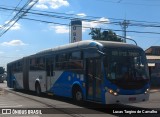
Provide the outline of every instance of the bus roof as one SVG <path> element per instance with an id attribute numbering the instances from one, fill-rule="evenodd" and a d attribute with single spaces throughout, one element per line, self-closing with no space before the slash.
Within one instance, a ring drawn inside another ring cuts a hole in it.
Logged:
<path id="1" fill-rule="evenodd" d="M 30 57 L 45 55 L 52 53 L 55 53 L 65 51 L 71 51 L 79 49 L 91 48 L 95 48 L 102 49 L 103 47 L 108 48 L 122 48 L 139 49 L 143 50 L 141 48 L 137 46 L 132 44 L 128 44 L 121 42 L 105 41 L 85 40 L 86 41 L 81 41 L 73 43 L 71 43 L 64 45 L 53 48 L 47 49 L 32 55 L 27 56 L 19 59 L 12 62 L 11 63 L 15 62 L 16 61 L 22 60 L 23 58 Z"/>
<path id="2" fill-rule="evenodd" d="M 81 41 L 77 42 L 64 45 L 53 48 L 47 49 L 43 51 L 42 51 L 35 54 L 43 54 L 51 52 L 62 51 L 66 51 L 76 49 L 74 50 L 78 49 L 82 49 L 92 47 L 104 48 L 102 47 L 111 48 L 115 48 L 113 47 L 118 48 L 128 48 L 141 49 L 141 48 L 137 46 L 132 44 L 128 44 L 121 42 L 105 41 L 100 41 L 88 40 L 84 40 L 86 41 Z"/>
<path id="3" fill-rule="evenodd" d="M 143 49 L 139 47 L 139 46 L 131 44 L 128 44 L 123 42 L 119 42 L 107 41 L 97 41 L 102 44 L 103 44 L 103 46 L 110 48 L 115 48 L 113 47 L 118 48 L 128 48 L 139 49 Z"/>

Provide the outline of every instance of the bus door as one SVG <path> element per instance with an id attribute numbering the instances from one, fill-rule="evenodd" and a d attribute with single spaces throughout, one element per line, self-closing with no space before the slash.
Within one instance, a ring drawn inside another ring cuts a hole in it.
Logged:
<path id="1" fill-rule="evenodd" d="M 55 72 L 53 72 L 54 68 L 53 70 L 54 66 L 54 57 L 47 57 L 46 60 L 46 76 L 47 74 L 46 81 L 46 90 L 49 91 L 50 91 L 51 88 L 53 84 L 52 85 L 54 78 L 53 79 L 54 75 L 53 73 Z"/>
<path id="2" fill-rule="evenodd" d="M 86 62 L 87 79 L 87 99 L 90 100 L 97 101 L 101 101 L 101 89 L 102 79 L 102 75 L 100 74 L 102 74 L 101 70 L 102 72 L 101 67 L 101 59 L 99 58 L 90 58 L 86 60 L 87 64 Z"/>

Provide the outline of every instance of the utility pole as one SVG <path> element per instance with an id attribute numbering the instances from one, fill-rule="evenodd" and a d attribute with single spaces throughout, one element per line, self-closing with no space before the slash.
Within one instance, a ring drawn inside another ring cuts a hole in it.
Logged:
<path id="1" fill-rule="evenodd" d="M 124 39 L 124 43 L 126 43 L 126 29 L 127 29 L 129 24 L 129 20 L 125 20 L 122 22 L 120 22 L 121 27 L 122 27 Z"/>

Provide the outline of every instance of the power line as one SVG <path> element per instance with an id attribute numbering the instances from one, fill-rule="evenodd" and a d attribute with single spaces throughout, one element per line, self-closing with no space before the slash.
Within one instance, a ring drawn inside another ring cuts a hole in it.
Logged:
<path id="1" fill-rule="evenodd" d="M 71 26 L 69 24 L 59 23 L 51 21 L 40 20 L 31 18 L 25 18 L 27 17 L 21 19 L 24 19 L 34 21 L 36 21 L 44 23 L 54 24 L 58 25 Z M 118 31 L 122 31 L 122 30 L 108 29 L 101 28 L 99 29 L 105 30 L 109 30 Z M 81 26 L 83 27 L 81 28 L 89 28 L 89 29 L 94 27 Z"/>
<path id="2" fill-rule="evenodd" d="M 78 17 L 67 16 L 63 16 L 65 15 L 62 13 L 50 12 L 52 13 L 59 14 L 63 14 L 63 15 L 59 15 L 49 14 L 43 13 L 31 12 L 31 11 L 35 11 L 36 10 L 32 10 L 28 12 L 28 14 L 40 15 L 43 16 L 56 18 L 67 19 L 71 20 L 76 18 Z M 105 21 L 101 21 L 94 19 L 81 18 L 77 18 L 83 20 L 84 21 L 93 21 L 95 23 L 111 24 L 113 24 L 120 25 L 118 23 L 120 22 L 113 22 Z M 7 10 L 12 10 L 14 9 L 4 8 L 0 7 L 0 9 Z M 101 17 L 97 17 L 95 18 L 99 18 Z M 25 11 L 20 11 L 23 12 Z"/>
<path id="3" fill-rule="evenodd" d="M 52 14 L 66 15 L 72 16 L 70 15 L 77 16 L 79 15 L 75 14 L 70 14 L 66 13 L 54 12 L 47 11 L 37 10 L 29 10 L 32 11 L 39 12 L 43 13 L 41 12 Z M 158 24 L 160 24 L 160 22 L 154 22 L 144 21 L 140 21 L 129 19 L 127 20 L 135 22 L 147 23 Z M 15 7 L 9 8 L 8 9 L 9 6 L 0 5 L 0 9 L 7 10 L 11 10 L 15 9 Z M 123 19 L 119 19 L 121 18 L 117 19 L 119 18 L 109 18 L 107 19 L 119 21 L 125 20 Z M 103 17 L 89 16 L 84 16 L 86 17 L 90 17 L 92 20 L 93 18 L 95 19 L 98 18 L 96 19 L 101 18 Z M 17 12 L 19 9 L 21 8 L 17 8 Z"/>
<path id="4" fill-rule="evenodd" d="M 68 19 L 72 20 L 71 19 L 77 18 L 77 15 L 75 14 L 70 14 L 55 12 L 44 11 L 38 10 L 30 10 L 30 12 L 28 12 L 28 13 L 36 15 L 40 15 L 45 16 L 57 18 Z M 134 26 L 145 27 L 156 27 L 154 28 L 158 27 L 159 29 L 160 25 L 160 22 L 155 22 L 141 21 L 133 20 L 129 20 L 130 22 L 130 26 Z M 104 23 L 109 24 L 109 23 L 112 24 L 119 25 L 119 22 L 123 22 L 121 21 L 125 19 L 110 18 L 107 19 L 112 20 L 114 21 L 111 21 L 107 22 L 107 23 L 103 21 L 99 21 L 97 19 L 94 18 L 99 18 L 99 19 L 103 17 L 88 16 L 85 17 L 87 17 L 90 19 L 84 18 L 78 18 L 85 21 L 98 21 L 97 24 L 98 23 L 102 23 L 106 24 Z M 13 8 L 0 7 L 0 9 L 7 10 L 13 10 Z M 52 15 L 54 14 L 59 14 L 57 15 Z M 18 11 L 19 11 L 18 7 L 17 10 Z M 22 12 L 24 12 L 23 10 Z M 34 11 L 36 12 L 33 12 Z M 138 22 L 140 23 L 137 23 Z"/>
<path id="5" fill-rule="evenodd" d="M 21 17 L 22 19 L 22 16 L 26 14 L 34 5 L 35 4 L 39 1 L 37 0 L 31 0 L 27 2 L 18 12 L 12 19 L 2 26 L 2 30 L 3 29 L 0 34 L 0 37 L 6 33 Z M 23 10 L 24 10 L 24 12 L 20 12 Z"/>
<path id="6" fill-rule="evenodd" d="M 32 10 L 27 12 L 29 14 L 31 14 L 45 16 L 50 17 L 63 19 L 67 19 L 70 20 L 76 18 L 74 17 L 65 16 L 63 15 L 68 15 L 70 14 L 62 13 L 54 12 L 42 11 L 46 13 L 37 13 L 37 12 L 42 12 L 38 10 Z M 93 19 L 79 18 L 80 19 L 86 21 L 93 21 L 93 23 L 97 23 L 110 24 L 119 25 L 119 22 L 111 22 L 101 21 Z M 130 22 L 129 26 L 134 26 L 149 27 L 160 27 L 160 25 L 151 24 L 133 23 Z M 132 31 L 125 31 L 128 32 L 137 33 L 156 34 L 160 34 L 159 32 L 148 32 Z M 40 21 L 46 23 L 53 23 L 53 22 L 41 20 L 33 19 L 29 19 L 28 17 L 28 20 Z M 9 8 L 0 7 L 0 9 L 9 10 L 14 10 Z M 24 13 L 26 11 L 22 10 L 20 11 L 18 8 L 16 10 Z M 54 15 L 57 14 L 63 14 L 62 16 L 60 15 Z M 115 31 L 123 31 L 121 30 L 112 30 Z M 60 23 L 55 23 L 60 25 L 62 24 Z M 56 14 L 51 14 L 51 13 L 55 13 Z M 36 12 L 32 12 L 34 11 L 38 11 Z M 62 25 L 66 25 L 68 24 L 64 24 Z M 74 15 L 76 14 L 71 14 Z M 93 27 L 88 27 L 91 28 Z M 49 14 L 46 14 L 47 13 Z"/>
<path id="7" fill-rule="evenodd" d="M 55 12 L 41 11 L 36 10 L 32 10 L 27 13 L 29 14 L 38 15 L 43 16 L 56 18 L 67 19 L 71 20 L 77 18 L 77 17 L 70 16 L 68 15 L 73 15 L 75 16 L 75 14 L 68 14 Z M 151 22 L 143 21 L 129 20 L 130 22 L 129 26 L 133 26 L 144 27 L 150 27 L 159 28 L 160 26 L 160 22 Z M 109 24 L 120 25 L 118 24 L 122 21 L 115 21 L 117 22 L 110 21 L 106 22 L 108 21 L 100 21 L 96 19 L 93 19 L 93 17 L 94 16 L 89 16 L 87 17 L 92 17 L 92 18 L 89 19 L 85 18 L 78 18 L 84 21 L 93 21 L 93 23 L 98 23 Z M 0 7 L 0 9 L 7 10 L 12 10 L 14 9 L 8 8 Z M 113 19 L 111 20 L 121 20 L 119 19 L 111 18 Z M 133 23 L 135 22 L 143 22 L 141 23 Z M 54 15 L 56 14 L 61 14 L 59 15 Z M 99 17 L 94 17 L 97 18 L 101 18 Z M 20 12 L 24 12 L 23 10 Z M 37 12 L 32 12 L 35 11 Z M 67 14 L 68 16 L 66 16 Z M 17 10 L 18 12 L 18 9 Z M 131 22 L 132 21 L 134 22 Z M 144 22 L 146 23 L 143 23 Z M 150 23 L 152 24 L 149 24 Z M 158 24 L 155 24 L 156 23 Z"/>
<path id="8" fill-rule="evenodd" d="M 69 26 L 71 25 L 59 23 L 47 21 L 40 20 L 28 18 L 22 18 L 25 19 L 35 21 L 46 23 L 49 23 L 61 25 Z M 121 36 L 117 35 L 118 37 L 127 39 L 133 41 L 137 46 L 137 42 L 133 39 Z M 91 27 L 87 27 L 81 26 L 84 28 L 93 28 Z M 104 30 L 112 30 L 110 29 L 101 29 Z M 116 31 L 123 31 L 121 30 L 113 30 Z"/>
<path id="9" fill-rule="evenodd" d="M 16 6 L 8 16 L 6 19 L 10 18 L 8 17 L 10 16 L 14 13 L 22 1 L 23 0 L 20 0 L 18 4 Z"/>
<path id="10" fill-rule="evenodd" d="M 40 20 L 36 19 L 28 18 L 21 18 L 24 19 L 34 21 L 42 22 L 43 23 L 47 23 L 60 25 L 71 26 L 69 24 L 59 23 L 51 21 Z M 158 34 L 159 36 L 160 32 L 150 32 L 136 31 L 127 31 L 125 32 L 134 33 L 140 33 L 153 34 Z M 123 30 L 109 29 L 101 28 L 99 29 L 106 30 L 111 30 L 119 32 L 117 31 L 123 31 Z M 94 27 L 90 27 L 82 26 L 84 28 L 92 28 Z"/>
<path id="11" fill-rule="evenodd" d="M 113 4 L 124 4 L 124 5 L 132 5 L 132 6 L 145 6 L 148 7 L 149 5 L 150 7 L 159 7 L 160 6 L 160 4 L 144 4 L 144 2 L 143 3 L 137 3 L 137 0 L 136 3 L 133 3 L 133 2 L 132 3 L 127 1 L 127 2 L 124 2 L 120 0 L 119 1 L 111 1 L 111 0 L 109 1 L 108 0 L 95 0 L 99 2 L 107 2 L 107 3 L 113 3 Z M 158 3 L 159 1 L 157 1 Z M 152 2 L 152 3 L 154 3 Z M 139 0 L 140 1 L 140 0 Z M 152 1 L 153 1 L 153 0 Z M 120 1 L 120 2 L 119 1 Z M 135 2 L 135 1 L 134 2 Z"/>
<path id="12" fill-rule="evenodd" d="M 36 21 L 44 23 L 55 24 L 62 25 L 69 26 L 69 24 L 58 23 L 51 21 L 40 20 L 36 19 L 28 18 L 21 18 L 24 19 L 34 21 Z"/>
<path id="13" fill-rule="evenodd" d="M 16 11 L 16 10 L 22 1 L 23 0 L 20 0 L 19 3 L 18 3 L 13 11 L 13 12 Z"/>

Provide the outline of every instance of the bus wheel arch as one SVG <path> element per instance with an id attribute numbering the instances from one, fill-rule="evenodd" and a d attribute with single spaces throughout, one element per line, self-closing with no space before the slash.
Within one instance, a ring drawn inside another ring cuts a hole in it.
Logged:
<path id="1" fill-rule="evenodd" d="M 37 81 L 36 80 L 35 87 L 35 91 L 37 96 L 40 96 L 41 94 L 41 87 L 39 82 Z"/>
<path id="2" fill-rule="evenodd" d="M 81 87 L 77 84 L 75 84 L 72 88 L 72 98 L 76 101 L 82 101 L 83 99 L 83 95 Z"/>

